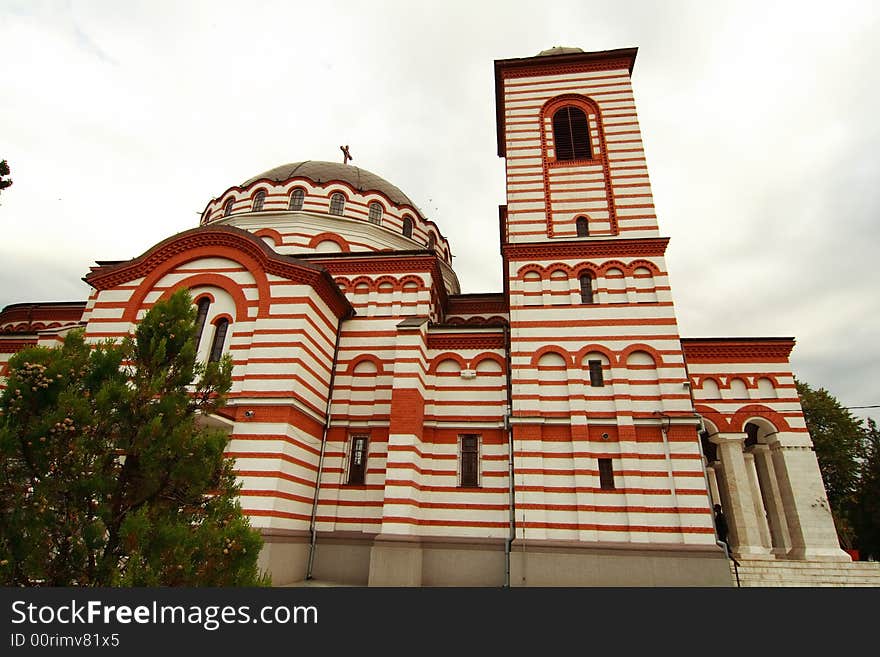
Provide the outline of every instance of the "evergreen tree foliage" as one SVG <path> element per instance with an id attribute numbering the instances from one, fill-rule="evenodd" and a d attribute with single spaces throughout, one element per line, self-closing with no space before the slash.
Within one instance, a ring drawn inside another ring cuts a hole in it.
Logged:
<path id="1" fill-rule="evenodd" d="M 859 482 L 859 473 L 863 436 L 861 423 L 832 395 L 823 388 L 814 389 L 804 382 L 795 381 L 809 432 L 812 440 L 840 541 L 845 548 L 852 548 L 855 539 L 852 518 L 853 505 Z"/>
<path id="2" fill-rule="evenodd" d="M 13 184 L 13 180 L 6 178 L 10 173 L 10 169 L 6 160 L 2 160 L 0 163 L 0 191 L 1 191 L 9 187 Z"/>
<path id="3" fill-rule="evenodd" d="M 856 545 L 864 557 L 872 556 L 876 560 L 880 560 L 880 430 L 874 420 L 869 417 L 865 431 L 865 444 L 864 455 L 860 470 L 860 480 L 856 498 L 854 521 L 856 532 Z"/>
<path id="4" fill-rule="evenodd" d="M 14 355 L 9 364 L 7 387 L 0 399 L 0 584 L 10 586 L 233 586 L 266 583 L 255 566 L 262 542 L 239 508 L 232 461 L 223 455 L 229 437 L 222 431 L 205 427 L 202 420 L 223 405 L 231 383 L 231 359 L 205 365 L 196 362 L 195 312 L 188 294 L 184 290 L 155 305 L 140 322 L 134 336 L 117 343 L 87 345 L 81 332 L 70 332 L 60 348 L 29 348 Z"/>

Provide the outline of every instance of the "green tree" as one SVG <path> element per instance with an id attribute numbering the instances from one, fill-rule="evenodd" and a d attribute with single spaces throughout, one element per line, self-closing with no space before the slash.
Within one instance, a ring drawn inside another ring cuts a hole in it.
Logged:
<path id="1" fill-rule="evenodd" d="M 854 522 L 856 533 L 856 545 L 863 555 L 873 555 L 875 559 L 880 558 L 880 430 L 874 420 L 869 418 L 864 432 L 865 444 L 864 455 L 860 469 L 860 477 L 855 504 Z"/>
<path id="2" fill-rule="evenodd" d="M 255 565 L 262 542 L 241 511 L 231 460 L 223 455 L 229 438 L 222 431 L 206 428 L 201 420 L 221 406 L 231 385 L 231 359 L 205 365 L 196 362 L 195 313 L 187 292 L 176 293 L 168 301 L 157 303 L 138 325 L 135 335 L 117 343 L 87 345 L 81 332 L 70 332 L 60 348 L 28 348 L 10 359 L 7 387 L 0 399 L 0 582 L 5 585 L 152 586 L 227 586 L 265 583 Z"/>
<path id="3" fill-rule="evenodd" d="M 853 512 L 855 497 L 859 482 L 860 460 L 862 453 L 863 430 L 860 422 L 833 396 L 824 388 L 814 389 L 804 382 L 796 381 L 797 389 L 828 497 L 829 503 L 841 542 L 845 548 L 853 548 L 854 539 Z"/>
<path id="4" fill-rule="evenodd" d="M 6 178 L 10 173 L 10 169 L 6 160 L 2 160 L 0 163 L 0 191 L 4 190 L 13 184 L 13 180 Z"/>

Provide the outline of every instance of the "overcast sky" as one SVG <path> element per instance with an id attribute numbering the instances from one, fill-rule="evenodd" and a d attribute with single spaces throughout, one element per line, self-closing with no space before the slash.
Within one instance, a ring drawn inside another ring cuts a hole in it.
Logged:
<path id="1" fill-rule="evenodd" d="M 639 51 L 632 79 L 662 235 L 672 237 L 667 259 L 682 336 L 797 336 L 792 362 L 797 376 L 816 387 L 825 386 L 847 406 L 880 404 L 878 257 L 880 210 L 880 5 L 875 2 L 534 1 L 466 2 L 222 2 L 51 2 L 0 0 L 0 159 L 8 159 L 15 184 L 0 195 L 0 307 L 17 302 L 86 299 L 89 288 L 80 280 L 94 260 L 129 259 L 173 233 L 194 227 L 206 203 L 233 185 L 278 164 L 309 159 L 339 161 L 339 144 L 350 144 L 354 162 L 398 185 L 449 238 L 463 292 L 501 291 L 497 206 L 504 203 L 504 163 L 496 154 L 493 60 L 529 56 L 554 45 L 576 46 L 588 51 L 637 46 Z"/>

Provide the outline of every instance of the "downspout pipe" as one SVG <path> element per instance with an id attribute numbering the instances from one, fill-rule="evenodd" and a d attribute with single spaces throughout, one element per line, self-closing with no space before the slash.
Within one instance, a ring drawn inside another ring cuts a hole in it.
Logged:
<path id="1" fill-rule="evenodd" d="M 689 371 L 685 360 L 685 369 L 687 376 L 687 387 L 689 394 L 691 403 L 695 416 L 699 419 L 700 435 L 707 432 L 705 420 L 701 414 L 696 411 L 696 400 L 691 382 Z M 713 527 L 715 526 L 713 500 L 712 500 L 710 483 L 707 472 L 708 461 L 701 447 L 700 452 L 704 480 L 710 512 L 713 514 Z M 737 588 L 740 584 L 738 569 L 739 564 L 731 553 L 727 544 L 718 538 L 716 526 L 716 545 L 722 548 L 727 559 L 734 563 Z"/>
<path id="2" fill-rule="evenodd" d="M 322 435 L 314 495 L 311 512 L 309 529 L 310 535 L 309 551 L 306 580 L 312 580 L 317 535 L 316 530 L 316 518 L 320 486 L 324 464 L 328 433 L 331 421 L 331 410 L 342 329 L 342 325 L 345 318 L 341 317 L 338 322 L 332 361 L 325 414 L 325 420 Z"/>
<path id="3" fill-rule="evenodd" d="M 735 567 L 737 588 L 740 586 L 739 575 L 738 570 L 739 564 L 730 551 L 727 544 L 719 539 L 717 535 L 717 527 L 716 530 L 716 545 L 722 549 L 727 559 L 733 562 Z M 701 453 L 701 460 L 703 467 L 703 473 L 709 506 L 710 509 L 713 509 L 713 501 L 711 495 L 710 484 L 706 470 L 708 465 L 707 460 L 705 455 Z M 695 413 L 699 420 L 701 433 L 707 432 L 704 418 L 699 413 Z M 713 515 L 713 527 L 714 525 L 714 513 Z"/>
<path id="4" fill-rule="evenodd" d="M 505 542 L 505 587 L 510 588 L 511 572 L 511 557 L 512 545 L 516 535 L 515 510 L 514 461 L 514 449 L 513 430 L 511 422 L 512 414 L 512 368 L 510 330 L 509 324 L 505 323 L 504 328 L 506 359 L 506 372 L 507 406 L 504 416 L 504 425 L 507 432 L 509 453 L 508 464 L 509 494 L 509 531 L 508 538 Z"/>

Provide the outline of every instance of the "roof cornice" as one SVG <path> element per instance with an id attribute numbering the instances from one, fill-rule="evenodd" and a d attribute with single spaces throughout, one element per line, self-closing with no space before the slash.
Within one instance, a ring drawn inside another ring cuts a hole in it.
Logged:
<path id="1" fill-rule="evenodd" d="M 638 50 L 636 47 L 602 51 L 567 53 L 556 55 L 540 55 L 532 57 L 498 60 L 494 61 L 495 75 L 496 121 L 498 152 L 499 157 L 506 157 L 506 146 L 504 142 L 504 103 L 503 80 L 507 78 L 602 70 L 617 70 L 625 68 L 631 76 Z"/>

